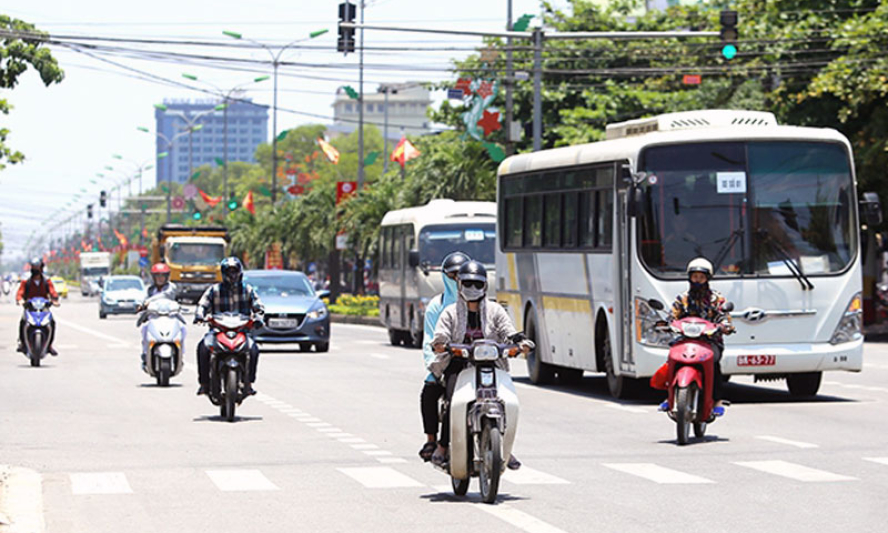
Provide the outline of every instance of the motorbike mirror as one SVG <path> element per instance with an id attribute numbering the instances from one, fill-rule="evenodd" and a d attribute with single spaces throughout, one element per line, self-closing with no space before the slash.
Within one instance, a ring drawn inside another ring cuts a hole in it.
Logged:
<path id="1" fill-rule="evenodd" d="M 732 302 L 728 302 L 723 306 L 723 310 L 726 312 L 732 312 L 734 309 L 734 305 Z"/>
<path id="2" fill-rule="evenodd" d="M 648 300 L 648 305 L 653 309 L 658 311 L 662 311 L 665 307 L 663 303 L 656 299 L 652 299 L 654 298 Z"/>

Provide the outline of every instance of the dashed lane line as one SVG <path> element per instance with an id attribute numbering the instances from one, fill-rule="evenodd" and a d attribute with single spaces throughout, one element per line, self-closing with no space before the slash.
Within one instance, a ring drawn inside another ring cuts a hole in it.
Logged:
<path id="1" fill-rule="evenodd" d="M 888 457 L 875 457 L 873 458 L 864 458 L 864 460 L 881 464 L 886 465 L 888 465 Z"/>
<path id="2" fill-rule="evenodd" d="M 702 477 L 671 469 L 651 463 L 606 463 L 603 466 L 649 480 L 659 484 L 701 484 L 714 483 L 713 481 Z"/>
<path id="3" fill-rule="evenodd" d="M 356 467 L 354 468 L 339 468 L 338 470 L 367 488 L 375 489 L 386 488 L 403 488 L 422 487 L 423 484 L 408 476 L 388 467 Z"/>
<path id="4" fill-rule="evenodd" d="M 816 444 L 804 442 L 796 441 L 774 436 L 764 435 L 755 437 L 758 439 L 771 442 L 793 446 L 798 448 L 807 449 L 817 448 L 820 447 Z"/>
<path id="5" fill-rule="evenodd" d="M 121 494 L 131 494 L 132 490 L 124 473 L 120 472 L 95 472 L 93 473 L 73 473 L 69 475 L 71 483 L 71 490 L 74 495 Z"/>
<path id="6" fill-rule="evenodd" d="M 248 469 L 241 469 L 237 470 L 208 470 L 206 473 L 219 490 L 226 492 L 255 491 L 275 491 L 279 489 L 258 470 Z"/>
<path id="7" fill-rule="evenodd" d="M 769 460 L 769 461 L 735 462 L 737 465 L 767 473 L 803 482 L 824 482 L 847 481 L 857 480 L 854 477 L 846 476 L 793 463 L 780 460 Z"/>

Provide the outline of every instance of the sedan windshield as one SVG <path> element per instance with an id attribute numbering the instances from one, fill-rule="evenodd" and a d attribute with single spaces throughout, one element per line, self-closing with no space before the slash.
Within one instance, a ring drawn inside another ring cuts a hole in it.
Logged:
<path id="1" fill-rule="evenodd" d="M 642 186 L 643 198 L 640 220 L 640 253 L 645 265 L 655 273 L 669 277 L 683 277 L 686 264 L 695 257 L 706 257 L 716 266 L 716 275 L 790 275 L 796 269 L 809 276 L 842 271 L 856 254 L 856 236 L 853 203 L 854 194 L 849 157 L 843 146 L 831 143 L 770 141 L 766 142 L 705 143 L 653 147 L 644 152 L 642 167 L 648 176 Z"/>
<path id="2" fill-rule="evenodd" d="M 437 225 L 427 226 L 422 229 L 419 236 L 419 244 L 420 260 L 433 267 L 440 267 L 445 257 L 454 251 L 461 251 L 473 259 L 484 264 L 494 264 L 495 224 L 476 224 L 474 225 Z"/>
<path id="3" fill-rule="evenodd" d="M 129 290 L 144 290 L 143 284 L 139 280 L 133 279 L 118 279 L 116 280 L 108 280 L 105 284 L 105 291 L 107 292 Z"/>
<path id="4" fill-rule="evenodd" d="M 313 296 L 314 292 L 307 278 L 302 275 L 282 275 L 278 276 L 267 276 L 247 277 L 246 280 L 258 293 L 260 297 L 267 297 L 308 296 Z"/>

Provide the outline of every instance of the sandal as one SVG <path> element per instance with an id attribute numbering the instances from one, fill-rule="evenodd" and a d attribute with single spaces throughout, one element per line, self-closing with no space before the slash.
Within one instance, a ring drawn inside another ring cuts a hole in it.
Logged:
<path id="1" fill-rule="evenodd" d="M 419 452 L 419 455 L 424 462 L 428 462 L 431 460 L 435 450 L 436 450 L 437 446 L 435 442 L 426 442 L 423 446 Z"/>
<path id="2" fill-rule="evenodd" d="M 445 468 L 448 462 L 448 453 L 443 454 L 439 454 L 437 450 L 433 454 L 431 458 L 431 462 L 437 466 L 442 467 L 440 468 Z"/>

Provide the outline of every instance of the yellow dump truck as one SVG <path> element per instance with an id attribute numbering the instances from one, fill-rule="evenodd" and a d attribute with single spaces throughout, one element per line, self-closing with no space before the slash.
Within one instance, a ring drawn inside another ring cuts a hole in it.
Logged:
<path id="1" fill-rule="evenodd" d="M 207 288 L 214 283 L 221 281 L 219 263 L 226 255 L 229 241 L 226 227 L 216 226 L 190 227 L 182 225 L 168 224 L 161 227 L 152 243 L 152 259 L 153 263 L 164 262 L 171 268 L 171 280 L 178 287 L 178 298 L 180 302 L 196 303 Z"/>

